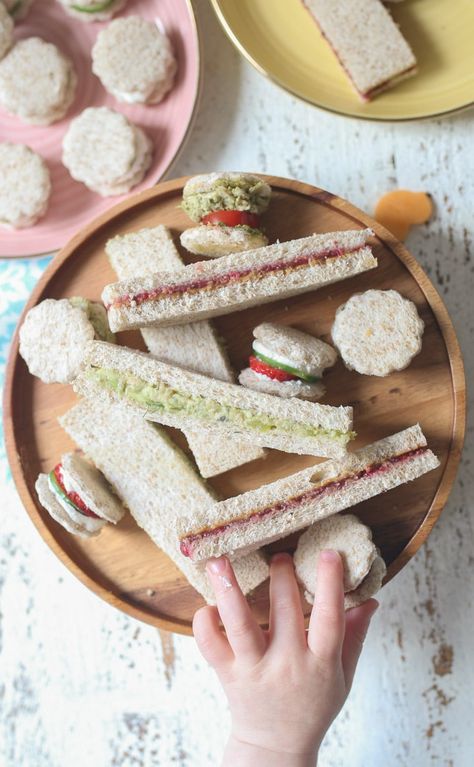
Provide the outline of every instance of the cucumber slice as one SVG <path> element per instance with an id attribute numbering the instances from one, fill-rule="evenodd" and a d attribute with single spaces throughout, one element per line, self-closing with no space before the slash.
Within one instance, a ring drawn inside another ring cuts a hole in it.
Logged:
<path id="1" fill-rule="evenodd" d="M 110 6 L 111 6 L 114 0 L 105 0 L 90 6 L 72 5 L 72 9 L 78 12 L 87 13 L 97 13 L 106 10 Z"/>
<path id="2" fill-rule="evenodd" d="M 255 356 L 263 362 L 270 366 L 296 376 L 301 379 L 309 383 L 314 383 L 319 381 L 320 379 L 316 377 L 310 375 L 294 367 L 277 362 L 259 352 L 254 349 Z"/>
<path id="3" fill-rule="evenodd" d="M 48 477 L 51 488 L 57 495 L 77 512 L 82 514 L 83 513 L 80 508 L 76 506 L 59 485 L 55 475 L 54 470 L 49 473 Z"/>

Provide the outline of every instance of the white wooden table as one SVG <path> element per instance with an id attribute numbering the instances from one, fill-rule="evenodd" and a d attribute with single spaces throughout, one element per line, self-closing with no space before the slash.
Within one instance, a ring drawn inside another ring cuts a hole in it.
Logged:
<path id="1" fill-rule="evenodd" d="M 160 633 L 121 614 L 97 599 L 65 570 L 46 547 L 23 512 L 12 486 L 3 484 L 0 535 L 0 767 L 205 767 L 218 764 L 227 733 L 228 719 L 225 701 L 214 675 L 199 656 L 192 639 Z M 268 82 L 239 57 L 222 32 L 205 0 L 196 3 L 204 37 L 205 61 L 204 94 L 193 134 L 172 176 L 217 169 L 242 169 L 293 177 L 321 186 L 371 212 L 379 195 L 394 187 L 430 191 L 436 203 L 436 216 L 430 224 L 411 233 L 407 244 L 434 280 L 451 313 L 464 352 L 468 382 L 474 374 L 474 257 L 472 239 L 474 185 L 473 112 L 446 120 L 396 125 L 362 123 L 326 114 L 298 101 Z M 474 552 L 473 541 L 474 483 L 471 415 L 462 469 L 447 506 L 427 544 L 397 578 L 384 589 L 349 702 L 323 744 L 320 763 L 324 767 L 471 767 L 474 762 L 473 703 Z"/>

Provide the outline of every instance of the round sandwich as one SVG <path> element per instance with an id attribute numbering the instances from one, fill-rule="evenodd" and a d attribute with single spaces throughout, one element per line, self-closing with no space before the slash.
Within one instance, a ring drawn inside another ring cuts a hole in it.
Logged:
<path id="1" fill-rule="evenodd" d="M 74 179 L 83 183 L 90 189 L 104 196 L 112 196 L 126 193 L 133 187 L 142 181 L 150 165 L 152 157 L 152 142 L 140 128 L 129 122 L 125 116 L 105 107 L 88 108 L 72 121 L 63 140 L 63 163 Z"/>
<path id="2" fill-rule="evenodd" d="M 77 79 L 72 63 L 56 46 L 37 37 L 31 37 L 19 41 L 15 45 L 0 63 L 0 106 L 7 112 L 20 118 L 23 122 L 34 125 L 49 125 L 61 119 L 66 113 L 74 98 Z"/>
<path id="3" fill-rule="evenodd" d="M 106 312 L 100 303 L 89 301 L 80 297 L 75 297 L 68 299 L 47 299 L 29 310 L 20 329 L 20 354 L 25 361 L 31 374 L 37 376 L 45 383 L 70 383 L 77 375 L 89 341 L 96 339 L 114 342 L 116 337 L 109 330 Z"/>
<path id="4" fill-rule="evenodd" d="M 5 6 L 0 1 L 0 59 L 3 58 L 11 47 L 13 42 L 13 30 L 14 26 L 13 21 Z"/>
<path id="5" fill-rule="evenodd" d="M 294 556 L 295 569 L 297 577 L 304 587 L 306 600 L 313 603 L 316 586 L 317 569 L 316 565 L 319 554 L 324 550 L 329 549 L 337 551 L 341 556 L 343 564 L 344 582 L 344 592 L 356 590 L 368 574 L 374 561 L 378 555 L 378 551 L 372 539 L 371 530 L 352 514 L 334 514 L 311 525 L 299 539 Z"/>
<path id="6" fill-rule="evenodd" d="M 109 19 L 125 6 L 126 0 L 59 0 L 69 15 L 86 22 L 101 21 L 105 21 Z"/>
<path id="7" fill-rule="evenodd" d="M 184 231 L 181 236 L 181 244 L 191 253 L 202 256 L 215 257 L 252 250 L 266 245 L 268 241 L 260 227 L 260 216 L 268 207 L 271 195 L 271 187 L 259 177 L 250 174 L 231 172 L 224 172 L 197 176 L 190 179 L 184 186 L 182 208 L 194 222 L 200 222 L 199 226 Z"/>
<path id="8" fill-rule="evenodd" d="M 418 314 L 415 304 L 393 290 L 369 290 L 363 293 L 354 295 L 344 304 L 338 308 L 332 330 L 332 338 L 346 366 L 363 375 L 386 376 L 393 372 L 405 369 L 421 350 L 424 324 Z"/>
<path id="9" fill-rule="evenodd" d="M 344 606 L 346 610 L 357 606 L 372 597 L 380 590 L 387 570 L 385 563 L 373 541 L 371 531 L 353 515 L 345 515 L 335 514 L 315 523 L 300 537 L 294 556 L 295 571 L 298 579 L 303 585 L 305 598 L 311 605 L 314 601 L 317 581 L 317 559 L 322 550 L 327 549 L 338 551 L 342 557 L 344 578 Z"/>
<path id="10" fill-rule="evenodd" d="M 124 509 L 118 498 L 114 494 L 103 476 L 93 465 L 75 453 L 69 453 L 62 456 L 61 461 L 49 474 L 40 474 L 35 485 L 40 503 L 58 523 L 71 533 L 83 537 L 96 536 L 108 521 L 115 525 L 124 515 Z"/>
<path id="11" fill-rule="evenodd" d="M 49 171 L 43 159 L 24 144 L 0 143 L 0 225 L 12 229 L 18 229 L 31 226 L 46 213 L 51 191 L 51 184 Z"/>
<path id="12" fill-rule="evenodd" d="M 177 67 L 168 37 L 158 29 L 156 24 L 136 16 L 128 16 L 111 22 L 98 36 L 92 51 L 92 68 L 106 90 L 120 102 L 152 104 L 160 102 L 172 87 Z"/>
<path id="13" fill-rule="evenodd" d="M 338 355 L 331 346 L 308 334 L 287 326 L 270 323 L 263 323 L 254 329 L 253 354 L 249 359 L 249 366 L 239 374 L 239 383 L 249 388 L 286 398 L 298 397 L 303 399 L 314 400 L 320 399 L 325 394 L 325 388 L 322 383 L 323 370 L 335 364 Z"/>
<path id="14" fill-rule="evenodd" d="M 28 12 L 32 4 L 33 0 L 2 0 L 7 9 L 9 13 L 16 22 L 24 18 Z"/>

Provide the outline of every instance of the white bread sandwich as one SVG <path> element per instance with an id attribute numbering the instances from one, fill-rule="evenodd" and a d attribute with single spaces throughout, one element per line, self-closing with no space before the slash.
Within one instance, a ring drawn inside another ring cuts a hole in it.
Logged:
<path id="1" fill-rule="evenodd" d="M 346 455 L 342 460 L 325 462 L 236 497 L 220 502 L 212 517 L 220 520 L 217 524 L 210 519 L 205 525 L 198 526 L 185 520 L 180 521 L 180 544 L 183 555 L 197 561 L 238 551 L 244 553 L 260 547 L 304 528 L 322 519 L 416 478 L 439 466 L 438 458 L 427 447 L 426 440 L 419 426 L 415 426 Z"/>
<path id="2" fill-rule="evenodd" d="M 137 523 L 172 560 L 198 592 L 209 602 L 214 602 L 214 594 L 204 569 L 181 556 L 179 551 L 176 524 L 177 518 L 186 510 L 199 522 L 205 508 L 211 517 L 216 497 L 199 477 L 186 457 L 171 441 L 163 430 L 119 404 L 113 405 L 96 400 L 83 400 L 59 419 L 62 426 L 77 445 L 88 454 L 102 472 L 130 512 Z M 233 563 L 237 578 L 244 593 L 249 593 L 268 577 L 268 566 L 261 552 L 254 552 L 247 556 L 236 559 Z"/>
<path id="3" fill-rule="evenodd" d="M 287 326 L 268 322 L 260 324 L 253 330 L 254 339 L 252 346 L 253 353 L 249 359 L 249 366 L 238 375 L 240 384 L 257 391 L 261 391 L 284 398 L 292 398 L 296 397 L 313 401 L 320 399 L 325 394 L 325 388 L 322 382 L 322 375 L 325 368 L 333 366 L 337 359 L 337 353 L 330 345 L 311 335 Z"/>
<path id="4" fill-rule="evenodd" d="M 143 328 L 142 335 L 149 352 L 159 359 L 223 381 L 234 382 L 234 376 L 225 350 L 210 322 L 203 321 L 176 326 Z M 119 279 L 151 274 L 159 270 L 181 270 L 184 266 L 167 227 L 161 225 L 153 227 L 115 237 L 107 242 L 105 249 L 111 264 Z M 184 432 L 202 477 L 210 477 L 264 456 L 264 450 L 258 446 L 216 435 L 209 439 L 209 434 L 198 430 L 188 429 Z"/>
<path id="5" fill-rule="evenodd" d="M 115 339 L 109 328 L 106 313 L 102 304 L 79 297 L 73 297 L 66 299 L 46 299 L 30 309 L 26 315 L 19 332 L 19 350 L 28 367 L 30 373 L 40 378 L 44 383 L 71 383 L 77 375 L 89 341 L 95 338 L 113 343 Z"/>
<path id="6" fill-rule="evenodd" d="M 180 239 L 182 245 L 193 254 L 213 258 L 254 249 L 264 246 L 269 242 L 261 229 L 260 215 L 267 209 L 271 195 L 271 187 L 262 179 L 252 174 L 232 172 L 216 172 L 197 176 L 188 180 L 183 189 L 183 208 L 193 220 L 200 221 L 200 225 L 184 231 Z"/>
<path id="7" fill-rule="evenodd" d="M 416 355 L 421 351 L 424 323 L 418 314 L 415 304 L 394 290 L 370 290 L 354 295 L 337 309 L 334 323 L 331 331 L 333 340 L 338 349 L 346 367 L 365 375 L 386 376 L 393 372 L 405 369 Z"/>
<path id="8" fill-rule="evenodd" d="M 70 532 L 81 537 L 91 537 L 97 535 L 107 522 L 115 524 L 123 517 L 125 510 L 119 500 L 114 494 L 100 471 L 78 454 L 69 453 L 62 456 L 61 460 L 49 474 L 39 474 L 35 487 L 41 504 L 57 522 Z"/>
<path id="9" fill-rule="evenodd" d="M 352 407 L 335 407 L 296 400 L 289 402 L 273 396 L 248 390 L 238 385 L 220 381 L 153 359 L 149 354 L 93 340 L 90 345 L 79 375 L 74 382 L 75 391 L 87 397 L 98 397 L 109 402 L 117 401 L 122 402 L 146 419 L 181 429 L 194 428 L 248 441 L 263 447 L 271 447 L 288 452 L 331 457 L 340 457 L 346 454 L 346 445 L 354 435 L 352 431 Z"/>
<path id="10" fill-rule="evenodd" d="M 115 331 L 157 325 L 173 325 L 224 314 L 316 289 L 376 267 L 377 262 L 368 243 L 373 230 L 365 229 L 314 235 L 288 242 L 271 245 L 254 250 L 222 257 L 211 261 L 189 264 L 180 272 L 161 272 L 138 279 L 133 279 L 106 286 L 102 294 L 102 299 L 108 310 L 110 327 Z"/>
<path id="11" fill-rule="evenodd" d="M 388 11 L 380 0 L 302 0 L 337 57 L 342 67 L 362 100 L 367 101 L 416 73 L 417 65 L 415 55 Z"/>
<path id="12" fill-rule="evenodd" d="M 352 514 L 334 514 L 319 521 L 310 526 L 301 536 L 298 541 L 294 556 L 295 571 L 298 579 L 302 584 L 305 590 L 305 597 L 311 604 L 314 600 L 317 578 L 317 560 L 321 551 L 329 549 L 336 551 L 340 554 L 343 564 L 344 586 L 344 592 L 355 591 L 366 577 L 379 553 L 373 540 L 371 530 Z"/>

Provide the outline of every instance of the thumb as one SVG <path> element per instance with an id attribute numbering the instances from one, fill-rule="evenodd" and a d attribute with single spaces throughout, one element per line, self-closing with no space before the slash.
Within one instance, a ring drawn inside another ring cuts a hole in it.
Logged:
<path id="1" fill-rule="evenodd" d="M 346 612 L 346 626 L 345 635 L 342 652 L 342 662 L 346 685 L 347 693 L 350 690 L 359 658 L 361 653 L 370 622 L 379 605 L 375 599 L 370 599 L 361 605 Z"/>

